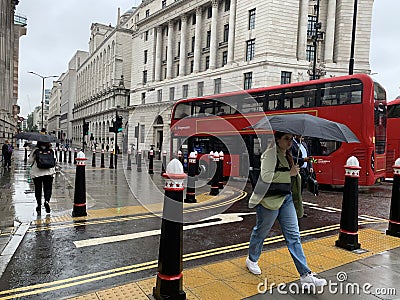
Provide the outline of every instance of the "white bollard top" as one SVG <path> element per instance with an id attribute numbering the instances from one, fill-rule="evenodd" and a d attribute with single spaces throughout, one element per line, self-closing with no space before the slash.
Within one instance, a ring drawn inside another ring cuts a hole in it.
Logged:
<path id="1" fill-rule="evenodd" d="M 400 158 L 397 158 L 394 165 L 396 167 L 400 167 Z"/>
<path id="2" fill-rule="evenodd" d="M 359 175 L 361 168 L 359 165 L 359 161 L 358 160 L 355 156 L 352 156 L 348 158 L 345 167 L 345 176 L 352 177 L 359 177 Z"/>
<path id="3" fill-rule="evenodd" d="M 182 163 L 178 160 L 179 159 L 173 158 L 168 164 L 166 168 L 166 171 L 162 176 L 166 179 L 164 187 L 165 190 L 176 191 L 183 191 L 184 189 L 184 180 L 187 176 L 184 172 Z"/>
<path id="4" fill-rule="evenodd" d="M 400 175 L 400 158 L 397 158 L 393 166 L 392 165 L 393 169 L 393 174 L 396 175 Z"/>
<path id="5" fill-rule="evenodd" d="M 189 158 L 196 158 L 197 154 L 195 152 L 191 152 L 189 155 Z"/>
<path id="6" fill-rule="evenodd" d="M 79 151 L 77 155 L 77 159 L 80 159 L 85 158 L 85 155 L 83 151 Z"/>
<path id="7" fill-rule="evenodd" d="M 355 166 L 359 167 L 359 163 L 358 159 L 354 156 L 352 156 L 347 159 L 346 166 Z"/>
<path id="8" fill-rule="evenodd" d="M 127 152 L 129 156 L 130 153 L 131 155 L 131 150 L 129 148 Z"/>
<path id="9" fill-rule="evenodd" d="M 163 155 L 166 155 L 168 153 L 166 152 L 168 151 L 164 150 L 162 151 Z"/>
<path id="10" fill-rule="evenodd" d="M 220 158 L 225 156 L 224 155 L 224 154 L 221 150 L 219 153 Z"/>

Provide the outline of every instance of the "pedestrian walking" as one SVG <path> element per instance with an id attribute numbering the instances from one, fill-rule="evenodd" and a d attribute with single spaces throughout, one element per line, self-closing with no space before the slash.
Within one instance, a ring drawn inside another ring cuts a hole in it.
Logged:
<path id="1" fill-rule="evenodd" d="M 10 169 L 11 167 L 11 159 L 14 147 L 13 149 L 13 147 L 10 142 L 10 140 L 5 140 L 5 142 L 2 147 L 2 151 L 3 161 L 4 168 L 6 168 Z"/>
<path id="2" fill-rule="evenodd" d="M 44 205 L 46 213 L 50 213 L 50 207 L 49 203 L 51 198 L 52 192 L 52 186 L 54 175 L 56 172 L 55 168 L 56 162 L 56 158 L 54 152 L 51 148 L 51 143 L 38 142 L 36 147 L 33 148 L 29 156 L 28 162 L 31 166 L 30 175 L 34 183 L 35 191 L 35 196 L 37 203 L 36 210 L 39 216 L 41 214 L 42 194 L 42 189 L 44 196 Z"/>
<path id="3" fill-rule="evenodd" d="M 257 275 L 261 274 L 261 270 L 258 264 L 264 241 L 268 234 L 276 219 L 278 220 L 285 238 L 286 244 L 300 277 L 301 284 L 304 286 L 310 286 L 319 287 L 327 284 L 326 280 L 316 277 L 316 274 L 312 273 L 307 264 L 305 255 L 301 244 L 299 228 L 297 216 L 293 201 L 292 192 L 300 193 L 300 189 L 291 190 L 292 177 L 297 177 L 297 185 L 301 179 L 298 175 L 299 170 L 298 166 L 294 164 L 290 149 L 292 145 L 293 135 L 281 132 L 275 132 L 275 137 L 276 147 L 270 147 L 261 155 L 261 163 L 260 180 L 271 183 L 269 190 L 263 195 L 253 193 L 250 198 L 248 207 L 256 209 L 256 224 L 252 231 L 250 239 L 248 255 L 246 262 L 246 266 L 250 272 Z"/>

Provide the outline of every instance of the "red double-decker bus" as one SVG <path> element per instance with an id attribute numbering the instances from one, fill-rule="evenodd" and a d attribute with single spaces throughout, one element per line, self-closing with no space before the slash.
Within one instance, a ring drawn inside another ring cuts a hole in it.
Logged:
<path id="1" fill-rule="evenodd" d="M 344 166 L 349 156 L 357 156 L 361 167 L 359 185 L 369 186 L 385 177 L 386 165 L 386 93 L 382 86 L 364 74 L 344 76 L 240 91 L 182 100 L 174 105 L 171 122 L 171 154 L 181 149 L 186 157 L 189 152 L 196 150 L 201 156 L 212 151 L 221 151 L 225 152 L 224 165 L 224 176 L 247 177 L 250 169 L 259 168 L 259 159 L 267 144 L 271 139 L 271 131 L 260 132 L 244 128 L 254 124 L 267 114 L 307 113 L 347 125 L 356 135 L 361 142 L 352 144 L 318 139 L 307 139 L 311 154 L 317 161 L 314 166 L 319 184 L 344 185 Z M 200 162 L 203 171 L 207 171 L 207 160 L 205 155 Z"/>
<path id="2" fill-rule="evenodd" d="M 393 177 L 393 170 L 392 166 L 394 165 L 396 159 L 400 157 L 400 98 L 395 100 L 387 103 L 387 153 L 386 157 L 387 159 L 386 163 L 387 169 L 386 177 L 391 178 Z"/>

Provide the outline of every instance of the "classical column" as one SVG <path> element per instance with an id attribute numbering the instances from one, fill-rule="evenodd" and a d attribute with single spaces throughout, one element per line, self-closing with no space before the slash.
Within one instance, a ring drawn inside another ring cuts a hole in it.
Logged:
<path id="1" fill-rule="evenodd" d="M 212 0 L 212 12 L 211 33 L 210 54 L 210 66 L 209 64 L 210 69 L 216 69 L 217 55 L 218 46 L 217 33 L 218 11 L 218 0 Z"/>
<path id="2" fill-rule="evenodd" d="M 167 52 L 167 72 L 166 77 L 167 79 L 171 79 L 172 77 L 172 73 L 173 59 L 173 51 L 174 43 L 173 45 L 174 32 L 173 27 L 174 23 L 171 19 L 168 23 L 168 33 Z"/>
<path id="3" fill-rule="evenodd" d="M 305 60 L 306 58 L 307 33 L 308 19 L 308 12 L 309 0 L 302 0 L 300 1 L 299 22 L 298 35 L 297 52 L 297 56 L 298 60 Z"/>
<path id="4" fill-rule="evenodd" d="M 181 76 L 185 76 L 186 74 L 186 67 L 187 49 L 186 45 L 187 41 L 187 18 L 186 14 L 183 14 L 181 18 L 181 37 L 180 48 L 179 67 L 179 75 Z"/>
<path id="5" fill-rule="evenodd" d="M 236 15 L 236 0 L 231 0 L 230 8 L 229 23 L 228 43 L 228 58 L 227 63 L 230 64 L 233 62 L 234 58 L 234 53 L 235 35 Z"/>
<path id="6" fill-rule="evenodd" d="M 155 75 L 155 81 L 159 81 L 161 80 L 162 60 L 162 28 L 163 27 L 159 26 L 155 28 L 156 36 L 156 46 L 155 65 L 155 71 L 154 69 Z"/>
<path id="7" fill-rule="evenodd" d="M 195 39 L 194 60 L 194 70 L 193 68 L 194 73 L 195 73 L 199 72 L 200 68 L 201 58 L 201 42 L 202 22 L 202 8 L 197 6 L 196 11 L 196 18 Z"/>
<path id="8" fill-rule="evenodd" d="M 324 57 L 325 62 L 333 62 L 333 58 L 334 38 L 335 27 L 336 11 L 336 0 L 330 0 L 328 3 L 327 17 L 326 24 L 325 46 Z"/>

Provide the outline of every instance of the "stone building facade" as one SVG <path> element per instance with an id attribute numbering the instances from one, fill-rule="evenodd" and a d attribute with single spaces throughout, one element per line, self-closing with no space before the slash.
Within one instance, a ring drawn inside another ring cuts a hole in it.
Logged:
<path id="1" fill-rule="evenodd" d="M 11 139 L 17 130 L 19 107 L 17 104 L 18 96 L 18 65 L 19 57 L 18 53 L 19 49 L 19 38 L 26 34 L 26 18 L 15 16 L 15 9 L 18 4 L 19 0 L 0 0 L 0 143 L 3 143 L 5 139 Z"/>
<path id="2" fill-rule="evenodd" d="M 119 22 L 116 27 L 96 23 L 92 23 L 88 57 L 77 67 L 76 101 L 73 110 L 72 132 L 73 144 L 78 145 L 82 143 L 83 122 L 89 122 L 89 130 L 90 134 L 84 138 L 86 143 L 90 145 L 94 143 L 108 145 L 113 149 L 114 147 L 114 133 L 109 133 L 109 128 L 115 120 L 117 114 L 122 115 L 125 122 L 128 118 L 129 94 L 131 78 L 132 36 L 132 30 L 126 27 L 126 22 L 132 14 L 133 10 L 130 10 L 119 18 Z M 117 144 L 122 147 L 122 139 L 120 138 L 121 143 Z"/>
<path id="3" fill-rule="evenodd" d="M 148 150 L 152 143 L 161 150 L 169 148 L 169 122 L 173 103 L 181 99 L 245 89 L 309 80 L 314 55 L 317 55 L 316 74 L 327 77 L 348 74 L 352 28 L 353 0 L 319 0 L 319 22 L 321 26 L 315 51 L 313 41 L 317 12 L 316 8 L 317 0 L 258 1 L 254 0 L 200 0 L 180 1 L 166 0 L 146 0 L 136 9 L 127 23 L 133 29 L 130 98 L 128 130 L 128 144 L 135 144 L 139 141 L 139 148 Z M 360 0 L 358 4 L 355 61 L 355 73 L 370 73 L 369 56 L 373 0 Z M 139 139 L 135 137 L 133 127 L 140 127 Z"/>

